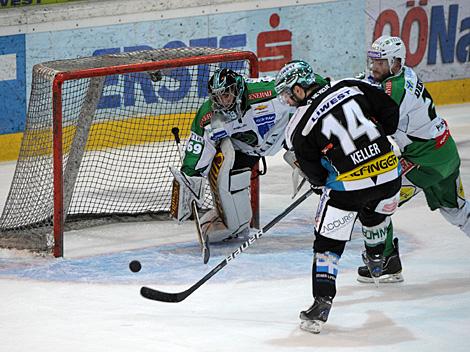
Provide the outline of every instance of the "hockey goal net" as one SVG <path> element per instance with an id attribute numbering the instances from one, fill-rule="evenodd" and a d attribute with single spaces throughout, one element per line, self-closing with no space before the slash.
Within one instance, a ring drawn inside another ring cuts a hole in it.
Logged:
<path id="1" fill-rule="evenodd" d="M 189 134 L 191 123 L 198 108 L 207 97 L 207 81 L 217 67 L 228 67 L 253 78 L 258 76 L 257 58 L 253 52 L 213 48 L 178 48 L 151 50 L 47 62 L 34 66 L 30 99 L 25 130 L 13 180 L 0 220 L 0 246 L 38 251 L 52 251 L 55 256 L 63 256 L 63 235 L 68 226 L 89 225 L 94 221 L 122 216 L 159 218 L 158 214 L 168 213 L 170 206 L 172 177 L 168 166 L 180 166 L 179 152 L 172 131 L 175 126 L 179 129 L 182 147 Z M 252 201 L 257 215 L 257 184 L 252 186 Z M 210 192 L 206 192 L 206 206 L 211 207 Z"/>

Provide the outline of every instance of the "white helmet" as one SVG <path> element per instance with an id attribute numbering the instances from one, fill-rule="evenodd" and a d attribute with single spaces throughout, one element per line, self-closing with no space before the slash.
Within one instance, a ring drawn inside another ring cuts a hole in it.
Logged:
<path id="1" fill-rule="evenodd" d="M 396 58 L 401 59 L 401 67 L 405 64 L 406 53 L 406 49 L 404 44 L 401 38 L 384 35 L 374 41 L 371 48 L 367 54 L 368 58 L 373 59 L 387 59 L 390 68 L 391 68 Z"/>

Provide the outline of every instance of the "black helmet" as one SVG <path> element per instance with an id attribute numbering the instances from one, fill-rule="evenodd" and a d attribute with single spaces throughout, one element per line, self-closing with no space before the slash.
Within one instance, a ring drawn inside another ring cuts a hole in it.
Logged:
<path id="1" fill-rule="evenodd" d="M 208 83 L 208 87 L 209 95 L 213 103 L 213 110 L 226 111 L 232 110 L 235 106 L 240 107 L 245 86 L 243 77 L 232 70 L 225 68 L 219 68 L 213 74 Z M 233 96 L 233 100 L 226 104 L 224 100 L 220 98 L 224 95 L 228 95 Z"/>

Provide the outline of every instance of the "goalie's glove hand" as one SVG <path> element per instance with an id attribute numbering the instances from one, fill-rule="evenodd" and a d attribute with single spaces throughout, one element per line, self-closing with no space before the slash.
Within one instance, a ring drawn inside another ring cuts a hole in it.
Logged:
<path id="1" fill-rule="evenodd" d="M 201 176 L 188 176 L 178 169 L 170 166 L 170 170 L 174 177 L 172 193 L 172 199 L 170 212 L 172 216 L 180 222 L 187 220 L 191 216 L 192 212 L 191 204 L 195 201 L 200 208 L 204 202 L 205 178 Z"/>

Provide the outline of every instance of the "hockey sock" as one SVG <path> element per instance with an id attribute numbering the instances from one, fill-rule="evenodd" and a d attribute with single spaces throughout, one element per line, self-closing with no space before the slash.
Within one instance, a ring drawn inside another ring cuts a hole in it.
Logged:
<path id="1" fill-rule="evenodd" d="M 314 256 L 312 268 L 312 275 L 313 297 L 323 297 L 327 296 L 333 299 L 336 294 L 336 279 L 338 271 L 338 263 L 344 250 L 346 241 L 333 240 L 317 234 L 314 244 Z"/>
<path id="2" fill-rule="evenodd" d="M 340 257 L 335 253 L 329 251 L 322 253 L 315 253 L 314 258 L 312 270 L 313 288 L 313 297 L 323 297 L 327 296 L 333 298 L 335 297 L 336 293 L 336 278 L 338 271 L 338 264 Z"/>
<path id="3" fill-rule="evenodd" d="M 385 254 L 385 245 L 387 241 L 387 237 L 390 236 L 390 243 L 393 251 L 392 236 L 393 238 L 392 228 L 393 230 L 392 223 L 390 217 L 386 217 L 384 221 L 377 225 L 373 226 L 368 226 L 363 224 L 362 231 L 366 248 L 368 254 Z"/>
<path id="4" fill-rule="evenodd" d="M 384 257 L 388 257 L 389 256 L 393 253 L 394 249 L 393 242 L 393 224 L 391 221 L 390 224 L 388 228 L 387 229 L 387 233 L 385 243 L 385 248 L 383 253 Z"/>

